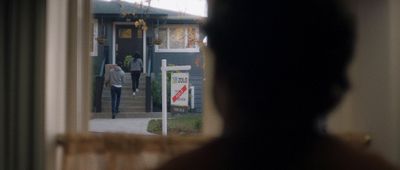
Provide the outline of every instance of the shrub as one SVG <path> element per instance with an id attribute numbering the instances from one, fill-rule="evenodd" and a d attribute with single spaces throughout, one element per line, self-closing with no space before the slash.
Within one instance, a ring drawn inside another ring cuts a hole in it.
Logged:
<path id="1" fill-rule="evenodd" d="M 158 119 L 152 119 L 151 121 L 150 119 L 147 129 L 148 132 L 161 132 L 162 128 L 162 120 Z"/>
<path id="2" fill-rule="evenodd" d="M 129 72 L 130 70 L 130 63 L 133 57 L 131 55 L 127 55 L 124 60 L 122 68 L 125 72 Z"/>
<path id="3" fill-rule="evenodd" d="M 153 103 L 153 107 L 155 111 L 157 111 L 161 110 L 162 105 L 161 101 L 162 103 L 161 92 L 161 84 L 159 80 L 157 79 L 153 79 L 155 80 L 152 80 L 151 86 Z"/>
<path id="4" fill-rule="evenodd" d="M 152 81 L 151 85 L 153 104 L 153 111 L 161 111 L 162 107 L 162 99 L 161 92 L 162 94 L 161 79 L 161 74 L 156 74 L 155 78 Z M 170 109 L 171 87 L 170 79 L 171 81 L 171 72 L 168 72 L 167 75 L 167 110 L 169 111 Z"/>

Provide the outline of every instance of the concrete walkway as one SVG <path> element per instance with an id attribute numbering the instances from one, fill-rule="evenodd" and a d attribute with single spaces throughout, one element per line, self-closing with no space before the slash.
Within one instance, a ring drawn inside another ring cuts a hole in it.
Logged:
<path id="1" fill-rule="evenodd" d="M 107 132 L 128 133 L 133 134 L 148 135 L 154 135 L 154 134 L 147 132 L 147 126 L 151 118 L 128 118 L 120 119 L 116 118 L 118 119 L 94 119 L 90 120 L 89 125 L 89 131 L 92 132 Z"/>

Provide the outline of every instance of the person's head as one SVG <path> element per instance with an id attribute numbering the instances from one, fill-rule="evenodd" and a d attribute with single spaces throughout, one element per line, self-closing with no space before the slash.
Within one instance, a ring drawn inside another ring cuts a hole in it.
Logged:
<path id="1" fill-rule="evenodd" d="M 325 115 L 335 106 L 348 87 L 346 75 L 346 69 L 352 55 L 354 34 L 352 22 L 342 7 L 333 0 L 309 0 L 301 1 L 297 0 L 259 1 L 245 2 L 241 0 L 209 0 L 209 18 L 205 29 L 208 36 L 208 43 L 216 57 L 214 93 L 218 108 L 225 120 L 226 126 L 256 128 L 258 124 L 290 128 L 310 126 L 317 117 Z"/>
<path id="2" fill-rule="evenodd" d="M 122 61 L 118 61 L 117 64 L 117 66 L 122 67 L 123 66 L 123 62 Z"/>
<path id="3" fill-rule="evenodd" d="M 140 58 L 141 57 L 139 52 L 137 51 L 136 50 L 133 56 L 135 58 Z"/>

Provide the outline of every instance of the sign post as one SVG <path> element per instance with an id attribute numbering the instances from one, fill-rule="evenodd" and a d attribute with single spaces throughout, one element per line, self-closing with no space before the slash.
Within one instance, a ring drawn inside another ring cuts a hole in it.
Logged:
<path id="1" fill-rule="evenodd" d="M 194 93 L 195 95 L 195 91 L 194 86 L 191 86 L 190 89 L 191 92 L 190 97 L 191 98 L 190 102 L 191 100 L 190 104 L 190 108 L 192 111 L 195 107 L 194 106 L 195 101 L 194 103 L 195 99 L 194 97 L 195 97 Z"/>
<path id="2" fill-rule="evenodd" d="M 184 66 L 171 66 L 167 67 L 167 61 L 166 59 L 162 59 L 162 64 L 161 68 L 162 76 L 162 133 L 165 137 L 167 134 L 167 71 L 177 71 L 190 70 L 191 68 L 191 66 L 190 65 Z M 179 92 L 177 92 L 181 94 L 177 94 L 173 95 L 175 96 L 177 101 L 179 97 L 185 93 L 180 91 Z M 183 91 L 184 91 L 184 87 L 183 89 L 179 89 Z M 185 87 L 188 88 L 188 86 Z M 173 94 L 171 94 L 172 97 Z M 187 88 L 186 91 L 188 90 Z"/>

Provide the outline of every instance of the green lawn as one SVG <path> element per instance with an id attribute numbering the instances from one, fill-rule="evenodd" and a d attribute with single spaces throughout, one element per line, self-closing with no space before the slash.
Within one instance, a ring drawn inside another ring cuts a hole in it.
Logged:
<path id="1" fill-rule="evenodd" d="M 202 123 L 202 118 L 201 114 L 184 114 L 182 115 L 177 115 L 168 117 L 168 134 L 171 135 L 176 135 L 191 136 L 200 134 Z M 161 127 L 162 120 L 160 119 L 151 119 L 149 123 L 147 128 L 148 132 L 157 134 L 161 134 Z"/>

